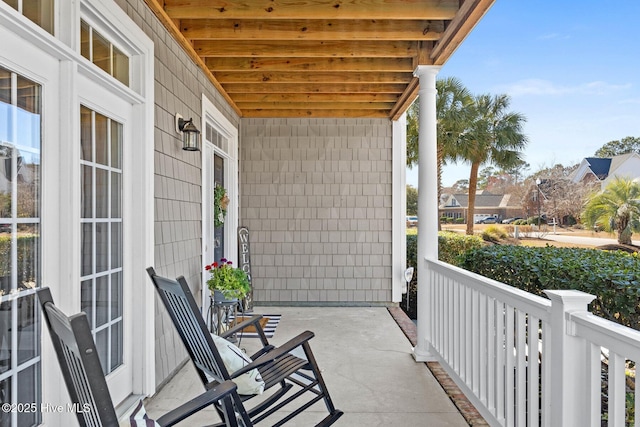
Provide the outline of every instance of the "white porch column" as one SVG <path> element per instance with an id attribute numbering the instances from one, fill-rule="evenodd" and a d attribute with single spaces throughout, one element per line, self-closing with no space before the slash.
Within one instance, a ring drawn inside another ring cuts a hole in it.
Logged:
<path id="1" fill-rule="evenodd" d="M 417 344 L 413 351 L 413 355 L 416 361 L 422 362 L 434 359 L 429 350 L 431 345 L 430 316 L 429 304 L 430 300 L 430 292 L 429 273 L 426 266 L 425 258 L 438 260 L 438 211 L 437 188 L 437 132 L 436 109 L 436 78 L 441 66 L 425 66 L 418 66 L 414 73 L 419 79 L 419 123 L 418 200 L 418 221 L 417 263 L 418 279 L 417 306 Z"/>

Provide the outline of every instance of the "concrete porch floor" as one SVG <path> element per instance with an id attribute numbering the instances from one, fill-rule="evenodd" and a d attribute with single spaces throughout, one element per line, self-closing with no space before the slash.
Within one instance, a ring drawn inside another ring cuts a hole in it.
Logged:
<path id="1" fill-rule="evenodd" d="M 424 363 L 416 363 L 411 354 L 411 345 L 386 308 L 368 307 L 256 307 L 254 313 L 281 314 L 282 318 L 270 342 L 277 346 L 304 330 L 314 331 L 315 336 L 310 342 L 335 406 L 346 413 L 333 425 L 354 427 L 389 426 L 451 426 L 464 427 L 468 424 Z M 158 417 L 204 390 L 190 361 L 155 395 L 144 404 L 151 417 Z M 312 426 L 326 415 L 324 404 L 318 403 L 290 422 L 290 426 Z M 213 409 L 207 409 L 179 424 L 185 426 L 197 426 L 211 424 L 219 419 Z M 240 344 L 250 355 L 259 340 L 245 337 Z M 269 418 L 258 425 L 270 425 Z"/>

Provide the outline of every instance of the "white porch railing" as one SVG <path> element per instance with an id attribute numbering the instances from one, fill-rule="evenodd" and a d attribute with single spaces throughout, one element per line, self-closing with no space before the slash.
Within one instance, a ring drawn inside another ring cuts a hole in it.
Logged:
<path id="1" fill-rule="evenodd" d="M 419 292 L 428 292 L 428 311 L 429 321 L 430 351 L 489 423 L 496 426 L 581 426 L 601 426 L 602 352 L 608 353 L 608 406 L 609 426 L 625 426 L 626 395 L 625 390 L 625 361 L 640 361 L 640 332 L 590 314 L 586 307 L 594 297 L 579 291 L 548 291 L 549 300 L 439 261 L 426 260 L 428 278 L 419 278 Z M 640 408 L 639 392 L 635 396 L 635 407 Z M 640 420 L 636 420 L 635 426 L 640 426 Z"/>

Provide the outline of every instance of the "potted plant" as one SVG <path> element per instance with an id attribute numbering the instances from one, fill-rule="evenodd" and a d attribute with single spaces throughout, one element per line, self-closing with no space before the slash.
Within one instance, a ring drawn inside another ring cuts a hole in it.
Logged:
<path id="1" fill-rule="evenodd" d="M 231 301 L 244 298 L 250 292 L 250 284 L 246 273 L 241 269 L 233 267 L 232 262 L 224 258 L 219 261 L 205 266 L 205 270 L 210 271 L 211 277 L 207 280 L 207 284 L 211 292 L 214 293 L 214 300 L 219 301 Z"/>

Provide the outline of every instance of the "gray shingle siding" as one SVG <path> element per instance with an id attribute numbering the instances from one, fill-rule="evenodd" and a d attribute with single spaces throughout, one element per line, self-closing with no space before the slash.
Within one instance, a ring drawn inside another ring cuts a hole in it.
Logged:
<path id="1" fill-rule="evenodd" d="M 240 165 L 241 223 L 249 228 L 251 236 L 253 286 L 256 304 L 282 303 L 303 304 L 321 303 L 346 304 L 388 303 L 391 299 L 392 124 L 387 120 L 325 119 L 244 119 L 241 126 Z"/>

